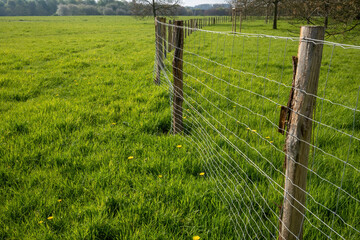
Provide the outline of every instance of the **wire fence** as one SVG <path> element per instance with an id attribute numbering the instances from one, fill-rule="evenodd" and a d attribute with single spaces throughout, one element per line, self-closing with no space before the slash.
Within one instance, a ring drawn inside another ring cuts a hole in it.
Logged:
<path id="1" fill-rule="evenodd" d="M 207 176 L 216 183 L 219 197 L 229 208 L 229 213 L 234 223 L 234 231 L 240 239 L 287 239 L 282 230 L 289 225 L 284 224 L 283 207 L 286 202 L 301 213 L 300 225 L 303 231 L 294 232 L 289 229 L 291 239 L 360 239 L 360 108 L 359 104 L 360 80 L 360 47 L 307 38 L 297 38 L 279 37 L 260 34 L 250 34 L 212 31 L 169 24 L 157 20 L 156 24 L 169 31 L 180 29 L 192 33 L 186 40 L 182 49 L 184 56 L 180 59 L 170 50 L 177 49 L 173 36 L 170 40 L 166 34 L 157 33 L 157 49 L 155 59 L 155 73 L 159 67 L 160 87 L 169 92 L 171 108 L 180 107 L 184 109 L 180 116 L 183 121 L 183 139 L 196 146 Z M 315 45 L 321 45 L 323 49 L 317 92 L 313 93 L 292 84 L 293 74 L 292 56 L 296 56 L 300 41 Z M 287 107 L 289 114 L 295 114 L 311 122 L 311 140 L 305 140 L 295 135 L 284 126 L 279 125 L 281 106 L 287 106 L 290 91 L 297 91 L 316 100 L 311 118 L 293 108 Z M 284 147 L 288 137 L 299 141 L 310 150 L 306 164 L 297 161 Z M 180 70 L 183 76 L 183 106 L 174 106 L 173 98 L 178 86 L 173 84 L 174 59 L 180 60 L 184 66 Z M 286 165 L 292 162 L 307 170 L 305 188 L 290 179 Z M 284 188 L 287 180 L 304 194 L 306 201 L 301 202 Z M 285 132 L 285 136 L 278 132 Z M 172 125 L 174 131 L 177 127 Z"/>

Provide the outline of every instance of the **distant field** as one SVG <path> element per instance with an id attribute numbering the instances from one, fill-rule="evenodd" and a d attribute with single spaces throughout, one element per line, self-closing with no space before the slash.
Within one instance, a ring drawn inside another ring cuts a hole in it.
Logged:
<path id="1" fill-rule="evenodd" d="M 206 170 L 206 165 L 195 145 L 189 144 L 182 136 L 170 136 L 171 116 L 168 91 L 153 84 L 154 54 L 155 44 L 153 19 L 137 20 L 130 17 L 85 17 L 0 17 L 0 239 L 192 239 L 196 234 L 203 239 L 235 239 L 237 235 L 227 207 L 221 201 L 216 183 L 206 176 L 198 175 Z M 353 107 L 359 82 L 359 54 L 349 49 L 349 56 L 340 51 L 334 53 L 330 99 Z M 226 46 L 233 44 L 230 40 L 219 39 L 226 44 L 218 46 L 219 55 L 214 55 L 215 41 L 195 33 L 184 45 L 196 53 L 201 51 L 210 58 L 229 66 L 231 53 Z M 273 64 L 265 71 L 269 41 L 259 40 L 262 44 L 258 51 L 264 52 L 258 63 L 265 68 L 259 68 L 258 74 L 271 74 L 274 79 L 291 79 L 291 66 L 281 75 L 282 65 L 277 60 L 282 59 L 283 42 L 274 41 L 270 49 L 277 57 L 269 61 Z M 327 116 L 323 121 L 360 138 L 360 122 L 357 114 L 353 131 L 351 112 L 343 112 L 325 104 Z M 299 30 L 286 23 L 279 22 L 279 30 L 275 31 L 259 20 L 244 22 L 243 31 L 247 32 L 286 36 L 292 35 Z M 331 132 L 322 131 L 318 137 L 321 146 L 341 157 L 348 155 L 348 140 Z M 224 124 L 269 155 L 274 155 L 274 164 L 281 170 L 283 159 L 265 147 L 263 143 L 245 133 L 233 122 L 218 114 L 219 119 L 224 119 Z M 332 181 L 340 181 L 340 176 L 326 175 L 343 166 L 330 165 L 322 154 L 318 154 L 319 159 L 314 167 Z M 320 199 L 334 208 L 333 188 L 323 188 L 322 181 L 314 177 L 314 187 Z M 231 103 L 219 102 L 219 106 L 247 122 L 253 122 L 253 129 L 258 129 L 259 119 L 244 112 L 236 111 Z M 359 198 L 359 173 L 349 171 L 343 187 Z M 229 75 L 229 79 L 238 81 L 228 72 L 188 55 L 189 59 L 202 68 L 208 67 L 217 76 Z M 216 83 L 212 87 L 219 89 L 238 102 L 249 103 L 256 101 Z M 276 204 L 282 202 L 279 194 L 265 192 L 269 188 L 254 172 L 256 182 L 272 202 L 272 208 L 278 212 Z M 254 67 L 256 47 L 256 41 L 248 39 L 246 47 L 249 72 Z M 342 212 L 354 227 L 358 224 L 359 205 L 354 204 L 351 212 L 346 208 Z M 266 123 L 259 121 L 265 134 L 271 135 L 277 146 L 282 147 L 284 136 L 274 133 Z M 262 105 L 258 98 L 260 104 L 256 111 L 276 117 L 278 113 L 269 105 Z M 359 168 L 358 156 L 359 142 L 352 145 L 350 159 Z M 280 97 L 277 86 L 267 85 L 266 95 L 273 98 Z M 323 68 L 325 73 L 330 60 L 331 48 L 326 47 Z M 229 23 L 207 28 L 218 31 L 231 31 Z M 289 43 L 288 56 L 296 55 L 297 42 Z M 262 93 L 265 88 L 262 81 L 254 81 L 252 87 Z M 360 40 L 338 38 L 333 40 L 357 44 Z M 281 101 L 286 103 L 288 89 L 281 89 Z M 196 88 L 206 96 L 213 95 L 194 82 Z M 197 69 L 188 67 L 186 71 L 202 78 Z M 323 74 L 319 89 L 324 89 L 326 74 Z M 308 231 L 308 239 L 316 239 L 316 232 Z M 242 39 L 237 39 L 237 52 L 241 52 Z M 282 176 L 274 173 L 273 177 L 282 183 Z M 188 124 L 191 125 L 191 118 L 188 114 Z M 342 225 L 336 230 L 342 232 Z M 239 61 L 232 64 L 241 66 Z M 212 115 L 219 112 L 213 109 Z M 215 80 L 203 78 L 208 82 Z"/>

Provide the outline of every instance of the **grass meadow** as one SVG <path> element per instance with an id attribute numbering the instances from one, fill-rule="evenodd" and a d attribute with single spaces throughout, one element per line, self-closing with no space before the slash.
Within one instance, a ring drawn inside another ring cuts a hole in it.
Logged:
<path id="1" fill-rule="evenodd" d="M 153 20 L 127 17 L 0 17 L 0 239 L 192 239 L 193 235 L 205 239 L 237 239 L 237 233 L 242 224 L 236 225 L 222 194 L 234 188 L 224 172 L 214 170 L 222 162 L 211 158 L 211 154 L 198 148 L 222 149 L 238 163 L 254 183 L 252 187 L 247 180 L 241 181 L 245 194 L 257 187 L 270 205 L 268 213 L 254 209 L 261 222 L 268 220 L 264 225 L 251 220 L 243 224 L 257 228 L 269 239 L 277 230 L 270 222 L 275 223 L 279 212 L 277 204 L 281 204 L 281 188 L 272 185 L 212 129 L 205 128 L 209 134 L 204 136 L 198 129 L 205 123 L 192 108 L 198 109 L 202 113 L 208 112 L 210 121 L 251 158 L 276 182 L 283 184 L 282 168 L 284 155 L 270 147 L 270 144 L 282 149 L 285 137 L 275 132 L 271 122 L 277 123 L 278 105 L 248 93 L 248 89 L 284 105 L 286 105 L 289 89 L 261 78 L 243 76 L 191 54 L 196 53 L 209 59 L 290 85 L 292 75 L 291 56 L 296 54 L 298 42 L 261 38 L 230 37 L 199 32 L 194 33 L 186 40 L 184 57 L 185 87 L 189 102 L 185 102 L 185 137 L 169 135 L 171 127 L 171 113 L 167 88 L 154 85 L 153 78 L 155 43 Z M 359 226 L 360 204 L 327 182 L 338 185 L 359 200 L 359 141 L 350 139 L 344 133 L 360 138 L 360 115 L 353 111 L 320 99 L 317 103 L 317 120 L 338 130 L 315 124 L 314 145 L 351 164 L 355 169 L 321 152 L 312 150 L 311 167 L 314 171 L 310 193 L 326 207 L 336 212 L 351 226 Z M 324 45 L 324 54 L 318 94 L 333 101 L 355 109 L 360 75 L 358 50 L 345 50 Z M 310 199 L 309 208 L 344 237 L 357 239 L 354 231 Z M 244 21 L 243 31 L 284 36 L 294 35 L 294 27 L 280 21 L 278 30 L 272 30 L 260 20 Z M 319 239 L 323 237 L 313 225 L 329 234 L 329 230 L 311 214 L 304 226 L 306 239 Z M 235 209 L 243 209 L 253 204 L 250 199 L 236 202 L 237 194 L 226 197 Z M 206 28 L 218 31 L 230 31 L 232 26 L 228 23 Z M 342 37 L 335 40 L 359 45 L 360 38 L 347 39 Z M 243 90 L 235 89 L 217 78 L 227 79 L 234 85 L 242 86 Z M 255 149 L 271 159 L 271 163 L 262 161 Z M 229 97 L 226 101 L 203 84 Z M 270 118 L 270 122 L 243 107 Z M 246 212 L 236 214 L 235 218 L 246 218 Z M 204 97 L 208 98 L 224 112 L 211 105 Z M 166 65 L 170 68 L 171 57 L 170 53 Z M 229 186 L 222 189 L 219 182 Z M 207 142 L 210 135 L 215 142 Z M 217 122 L 209 116 L 216 116 Z M 260 136 L 270 136 L 264 140 Z"/>

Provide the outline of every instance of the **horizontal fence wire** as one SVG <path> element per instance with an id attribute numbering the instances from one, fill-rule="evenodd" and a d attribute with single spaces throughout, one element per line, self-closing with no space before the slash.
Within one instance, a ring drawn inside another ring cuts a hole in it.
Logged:
<path id="1" fill-rule="evenodd" d="M 360 60 L 360 47 L 356 46 L 316 40 L 272 36 L 259 34 L 249 34 L 226 32 L 219 32 L 187 27 L 179 27 L 193 33 L 184 40 L 183 72 L 184 112 L 184 140 L 195 146 L 203 162 L 208 178 L 215 182 L 219 197 L 225 205 L 229 207 L 229 215 L 234 223 L 234 230 L 240 239 L 274 239 L 280 236 L 281 215 L 286 175 L 284 169 L 284 159 L 289 156 L 284 149 L 285 136 L 277 132 L 281 130 L 288 131 L 279 127 L 279 107 L 286 106 L 291 88 L 292 71 L 291 56 L 297 55 L 298 41 L 304 41 L 314 44 L 323 44 L 324 49 L 320 75 L 318 94 L 313 94 L 297 89 L 305 94 L 317 98 L 313 119 L 308 118 L 312 123 L 312 141 L 305 142 L 311 149 L 308 166 L 300 165 L 308 170 L 306 191 L 302 189 L 294 183 L 296 187 L 305 192 L 307 200 L 305 206 L 292 197 L 305 211 L 303 218 L 304 238 L 355 239 L 360 238 L 360 192 L 359 188 L 360 166 L 359 158 L 360 144 L 359 82 L 360 70 L 354 62 Z M 169 92 L 170 104 L 174 104 L 172 100 L 174 90 L 173 77 L 174 42 L 161 35 L 156 35 L 157 45 L 160 41 L 164 46 L 156 51 L 155 60 L 156 66 L 160 61 L 161 79 L 161 87 Z M 158 24 L 175 29 L 177 26 L 157 21 Z M 289 108 L 290 112 L 300 114 Z M 292 233 L 297 240 L 301 238 Z M 168 52 L 168 45 L 173 50 Z"/>

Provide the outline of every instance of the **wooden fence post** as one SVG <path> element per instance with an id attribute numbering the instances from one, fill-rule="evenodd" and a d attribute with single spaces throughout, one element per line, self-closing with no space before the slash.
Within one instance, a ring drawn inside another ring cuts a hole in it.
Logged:
<path id="1" fill-rule="evenodd" d="M 190 26 L 191 30 L 190 28 L 190 33 L 191 35 L 193 31 L 192 27 L 193 29 L 193 19 L 190 19 Z"/>
<path id="2" fill-rule="evenodd" d="M 172 43 L 173 35 L 172 37 L 173 31 L 172 27 L 171 24 L 172 26 L 172 21 L 170 20 L 169 19 L 168 34 L 168 52 L 171 52 L 172 50 Z"/>
<path id="3" fill-rule="evenodd" d="M 162 48 L 165 59 L 167 54 L 166 38 L 167 37 L 166 34 L 166 18 L 162 18 L 161 21 L 163 24 L 162 23 L 162 28 L 161 33 L 162 33 L 161 37 L 163 42 L 162 45 L 163 43 L 163 48 Z"/>
<path id="4" fill-rule="evenodd" d="M 301 28 L 300 39 L 300 44 L 298 50 L 298 64 L 296 73 L 294 93 L 290 111 L 285 147 L 286 154 L 285 164 L 286 164 L 284 200 L 282 208 L 279 239 L 283 240 L 302 239 L 303 235 L 303 228 L 302 224 L 305 213 L 306 187 L 308 159 L 309 151 L 310 147 L 308 143 L 311 141 L 313 112 L 316 99 L 317 89 L 321 63 L 323 44 L 316 44 L 305 39 L 313 39 L 324 40 L 324 28 L 317 26 L 305 26 Z"/>
<path id="5" fill-rule="evenodd" d="M 163 65 L 162 43 L 163 42 L 161 39 L 162 33 L 162 27 L 160 23 L 161 22 L 161 18 L 156 17 L 155 19 L 156 41 L 156 60 L 157 64 L 156 69 L 156 77 L 154 80 L 154 81 L 156 85 L 160 85 L 160 81 L 161 69 Z"/>
<path id="6" fill-rule="evenodd" d="M 242 11 L 240 11 L 239 14 L 240 21 L 239 26 L 239 33 L 241 33 L 242 23 Z"/>
<path id="7" fill-rule="evenodd" d="M 187 22 L 185 19 L 184 24 L 184 38 L 188 37 L 187 36 L 187 30 L 188 32 L 187 26 Z"/>
<path id="8" fill-rule="evenodd" d="M 176 47 L 174 52 L 173 67 L 174 88 L 173 101 L 173 130 L 174 134 L 181 133 L 183 130 L 183 113 L 182 109 L 183 97 L 183 49 L 184 39 L 183 30 L 182 25 L 183 27 L 183 21 L 175 21 L 175 45 Z"/>

